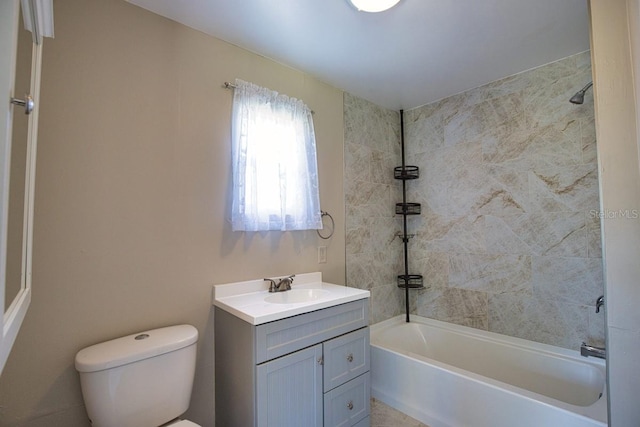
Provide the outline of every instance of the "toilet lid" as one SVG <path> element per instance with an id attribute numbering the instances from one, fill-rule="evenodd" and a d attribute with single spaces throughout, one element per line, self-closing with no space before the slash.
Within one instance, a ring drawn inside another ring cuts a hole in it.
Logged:
<path id="1" fill-rule="evenodd" d="M 179 421 L 177 423 L 171 424 L 168 426 L 166 427 L 201 427 L 201 426 L 192 422 L 188 420 L 183 420 Z"/>

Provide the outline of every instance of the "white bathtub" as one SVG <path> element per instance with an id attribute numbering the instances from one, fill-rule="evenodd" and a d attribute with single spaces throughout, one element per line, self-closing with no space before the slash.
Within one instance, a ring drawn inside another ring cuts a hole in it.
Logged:
<path id="1" fill-rule="evenodd" d="M 608 424 L 605 379 L 605 362 L 599 359 L 581 357 L 578 352 L 411 315 L 411 323 L 406 323 L 404 315 L 371 326 L 371 382 L 372 396 L 432 427 L 603 427 Z"/>

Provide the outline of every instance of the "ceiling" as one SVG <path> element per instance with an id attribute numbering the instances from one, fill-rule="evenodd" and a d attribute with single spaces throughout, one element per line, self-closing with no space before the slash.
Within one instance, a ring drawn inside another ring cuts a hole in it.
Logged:
<path id="1" fill-rule="evenodd" d="M 587 0 L 403 0 L 394 8 L 382 13 L 357 12 L 346 0 L 127 0 L 132 3 L 173 20 L 312 75 L 331 85 L 390 109 L 410 109 L 589 49 L 589 34 Z"/>

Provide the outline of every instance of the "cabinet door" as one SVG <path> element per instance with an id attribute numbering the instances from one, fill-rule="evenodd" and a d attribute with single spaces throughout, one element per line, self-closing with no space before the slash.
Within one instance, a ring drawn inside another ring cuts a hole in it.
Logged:
<path id="1" fill-rule="evenodd" d="M 262 364 L 256 367 L 257 393 L 257 427 L 321 427 L 323 423 L 323 401 L 322 378 L 322 344 L 314 346 Z"/>

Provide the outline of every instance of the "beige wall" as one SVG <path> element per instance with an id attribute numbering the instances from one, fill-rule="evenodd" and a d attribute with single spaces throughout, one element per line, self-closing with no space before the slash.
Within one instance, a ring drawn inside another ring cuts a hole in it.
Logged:
<path id="1" fill-rule="evenodd" d="M 342 92 L 311 77 L 118 0 L 100 1 L 67 0 L 55 2 L 56 38 L 45 42 L 36 187 L 33 297 L 31 308 L 0 380 L 0 426 L 87 426 L 73 358 L 76 352 L 87 345 L 140 330 L 184 322 L 194 324 L 201 333 L 196 383 L 189 417 L 204 426 L 213 426 L 213 321 L 210 309 L 211 285 L 259 277 L 321 270 L 329 282 L 344 283 L 343 119 Z M 331 241 L 320 241 L 315 232 L 232 234 L 227 222 L 230 154 L 229 126 L 232 92 L 221 88 L 222 83 L 238 77 L 302 99 L 315 111 L 322 208 L 333 215 L 337 229 Z M 328 264 L 317 264 L 317 245 L 328 245 Z"/>

